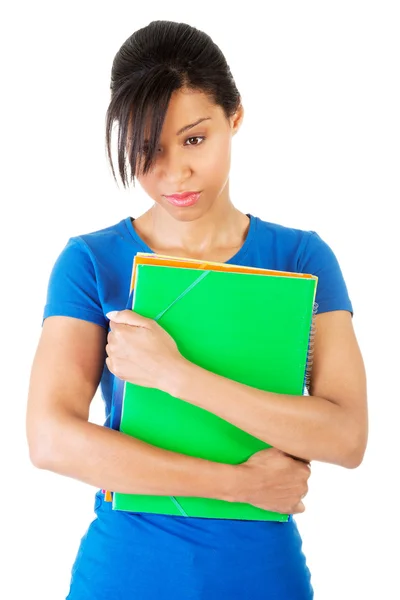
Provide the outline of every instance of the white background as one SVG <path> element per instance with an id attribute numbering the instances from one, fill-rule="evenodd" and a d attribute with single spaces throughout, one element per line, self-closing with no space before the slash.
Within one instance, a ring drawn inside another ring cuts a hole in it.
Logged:
<path id="1" fill-rule="evenodd" d="M 390 599 L 398 597 L 398 495 L 394 492 L 399 473 L 396 435 L 399 415 L 399 288 L 398 284 L 399 228 L 395 213 L 399 200 L 400 95 L 399 90 L 400 22 L 397 2 L 322 1 L 218 3 L 162 2 L 82 1 L 64 2 L 14 2 L 3 12 L 1 106 L 1 304 L 2 326 L 1 363 L 2 429 L 1 442 L 1 544 L 3 553 L 0 597 L 8 600 L 24 598 L 60 600 L 67 594 L 70 570 L 80 539 L 93 516 L 94 489 L 70 479 L 33 469 L 29 462 L 25 434 L 25 408 L 30 367 L 40 331 L 48 277 L 54 261 L 69 237 L 108 226 L 129 215 L 137 216 L 151 205 L 141 190 L 124 192 L 114 184 L 104 154 L 104 119 L 109 97 L 109 80 L 112 58 L 130 33 L 156 19 L 184 21 L 209 33 L 225 54 L 243 99 L 246 114 L 242 130 L 234 139 L 230 196 L 239 209 L 291 227 L 316 230 L 333 248 L 341 265 L 355 309 L 354 324 L 368 372 L 370 423 L 369 446 L 362 466 L 354 471 L 314 462 L 305 514 L 297 516 L 317 600 Z M 95 398 L 91 418 L 100 423 L 104 415 L 100 397 Z"/>

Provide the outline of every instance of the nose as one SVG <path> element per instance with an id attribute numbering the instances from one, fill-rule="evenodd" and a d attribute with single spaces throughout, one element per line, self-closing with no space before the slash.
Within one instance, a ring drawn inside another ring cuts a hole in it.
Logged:
<path id="1" fill-rule="evenodd" d="M 188 163 L 187 158 L 181 150 L 179 149 L 162 152 L 158 160 L 159 175 L 168 185 L 169 190 L 175 186 L 180 188 L 179 183 L 187 180 L 190 176 L 192 171 L 190 166 Z"/>

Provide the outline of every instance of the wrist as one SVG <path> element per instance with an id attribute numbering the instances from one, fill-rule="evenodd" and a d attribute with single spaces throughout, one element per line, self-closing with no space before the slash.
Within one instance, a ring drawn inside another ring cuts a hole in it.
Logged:
<path id="1" fill-rule="evenodd" d="M 229 502 L 233 502 L 237 501 L 237 476 L 238 474 L 236 466 L 227 464 L 218 463 L 214 463 L 217 467 L 215 472 L 216 476 L 217 494 L 217 499 Z"/>
<path id="2" fill-rule="evenodd" d="M 165 381 L 164 390 L 172 396 L 185 400 L 188 398 L 187 390 L 190 390 L 190 386 L 193 382 L 194 372 L 197 366 L 192 363 L 183 357 L 180 357 L 176 362 L 172 368 L 169 368 L 165 376 Z"/>
<path id="3" fill-rule="evenodd" d="M 232 470 L 230 476 L 229 483 L 229 487 L 227 490 L 229 501 L 234 502 L 247 503 L 249 502 L 248 495 L 249 483 L 248 478 L 249 476 L 246 468 L 244 467 L 245 463 L 241 463 L 236 465 L 232 465 Z"/>

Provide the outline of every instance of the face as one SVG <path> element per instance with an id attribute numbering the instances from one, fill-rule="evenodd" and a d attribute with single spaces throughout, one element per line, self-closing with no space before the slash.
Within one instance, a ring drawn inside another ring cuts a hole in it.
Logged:
<path id="1" fill-rule="evenodd" d="M 138 175 L 137 180 L 147 195 L 155 201 L 156 207 L 160 207 L 166 211 L 174 218 L 181 221 L 192 221 L 207 213 L 218 205 L 229 200 L 228 182 L 231 159 L 231 144 L 232 138 L 239 128 L 243 117 L 243 108 L 239 109 L 235 115 L 228 120 L 221 107 L 214 104 L 201 92 L 185 90 L 179 90 L 172 95 L 163 126 L 158 153 L 152 169 L 145 175 Z M 184 206 L 175 204 L 172 199 L 168 200 L 165 196 L 190 191 L 201 192 L 197 200 Z M 182 132 L 182 128 L 200 122 Z"/>

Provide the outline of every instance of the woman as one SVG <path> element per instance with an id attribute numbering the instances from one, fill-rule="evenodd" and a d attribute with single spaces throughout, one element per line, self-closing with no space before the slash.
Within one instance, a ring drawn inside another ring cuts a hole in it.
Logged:
<path id="1" fill-rule="evenodd" d="M 107 115 L 107 145 L 112 169 L 111 142 L 113 124 L 118 123 L 118 170 L 124 185 L 137 180 L 155 205 L 136 219 L 127 218 L 103 230 L 71 238 L 54 265 L 50 279 L 42 333 L 32 369 L 28 406 L 27 429 L 32 462 L 38 467 L 78 479 L 97 487 L 128 493 L 206 497 L 250 503 L 265 509 L 292 514 L 288 522 L 237 521 L 115 512 L 99 490 L 95 503 L 96 517 L 83 537 L 73 569 L 68 599 L 213 600 L 224 598 L 243 600 L 308 600 L 313 597 L 310 573 L 302 549 L 301 539 L 293 515 L 303 512 L 311 461 L 316 460 L 354 468 L 362 462 L 367 440 L 367 410 L 364 366 L 352 326 L 352 307 L 338 262 L 330 247 L 315 233 L 273 224 L 236 210 L 230 199 L 229 178 L 232 139 L 241 126 L 244 108 L 225 58 L 209 36 L 186 24 L 157 21 L 134 33 L 119 49 L 112 66 L 111 99 Z M 142 251 L 319 275 L 313 371 L 308 396 L 293 397 L 260 391 L 210 373 L 182 358 L 173 339 L 157 324 L 126 309 L 133 256 Z M 109 422 L 113 376 L 145 386 L 156 387 L 214 413 L 272 445 L 240 466 L 218 464 L 161 450 L 110 429 L 88 422 L 89 406 L 100 382 Z"/>

